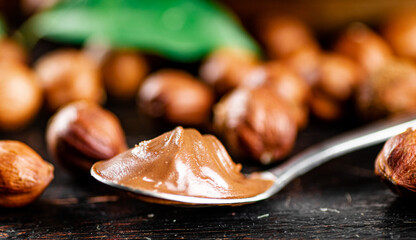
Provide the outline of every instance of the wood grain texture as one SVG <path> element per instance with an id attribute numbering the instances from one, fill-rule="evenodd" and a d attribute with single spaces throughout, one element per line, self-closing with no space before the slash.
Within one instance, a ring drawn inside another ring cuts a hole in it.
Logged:
<path id="1" fill-rule="evenodd" d="M 381 145 L 347 155 L 332 161 L 295 180 L 282 191 L 268 200 L 251 205 L 235 207 L 197 208 L 182 208 L 151 204 L 133 199 L 90 178 L 80 179 L 74 178 L 53 162 L 46 150 L 44 140 L 44 131 L 48 117 L 44 114 L 29 128 L 19 133 L 7 134 L 0 134 L 1 139 L 19 139 L 30 145 L 46 159 L 56 165 L 55 179 L 38 201 L 26 207 L 18 209 L 0 209 L 0 238 L 33 239 L 219 239 L 241 239 L 314 238 L 332 239 L 337 238 L 410 238 L 416 236 L 416 209 L 412 203 L 398 198 L 377 180 L 373 173 L 373 163 Z M 150 119 L 135 111 L 134 103 L 128 104 L 110 103 L 106 107 L 119 116 L 126 131 L 130 147 L 141 140 L 151 138 L 173 127 Z M 300 133 L 295 152 L 317 142 L 356 126 L 356 121 L 346 120 L 337 124 L 330 124 L 313 121 L 309 127 Z M 245 170 L 249 171 L 260 167 L 248 162 L 244 162 Z"/>

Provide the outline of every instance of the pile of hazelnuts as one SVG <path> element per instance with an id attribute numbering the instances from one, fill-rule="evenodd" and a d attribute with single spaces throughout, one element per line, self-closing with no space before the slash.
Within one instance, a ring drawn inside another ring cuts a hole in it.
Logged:
<path id="1" fill-rule="evenodd" d="M 108 51 L 98 59 L 92 58 L 88 51 L 75 49 L 60 49 L 42 56 L 32 68 L 28 67 L 26 54 L 18 44 L 7 38 L 0 39 L 0 131 L 14 131 L 24 128 L 35 118 L 42 106 L 56 114 L 49 120 L 46 136 L 49 151 L 57 161 L 70 170 L 88 172 L 94 162 L 111 158 L 127 149 L 125 135 L 117 117 L 102 107 L 107 95 L 120 99 L 136 99 L 138 108 L 150 117 L 161 118 L 174 124 L 201 128 L 210 125 L 234 155 L 249 156 L 263 164 L 268 164 L 282 159 L 289 154 L 295 142 L 298 131 L 307 126 L 310 113 L 321 119 L 328 121 L 339 119 L 345 113 L 344 106 L 350 101 L 354 101 L 360 116 L 370 120 L 390 115 L 416 111 L 416 99 L 413 95 L 416 90 L 416 14 L 402 15 L 388 20 L 380 34 L 361 23 L 352 23 L 339 37 L 331 51 L 323 50 L 309 28 L 300 20 L 286 16 L 275 16 L 259 21 L 258 35 L 267 55 L 267 60 L 245 49 L 230 47 L 219 48 L 207 56 L 201 64 L 198 78 L 179 69 L 165 69 L 150 73 L 150 66 L 139 52 L 130 50 L 118 50 Z M 53 166 L 47 163 L 26 145 L 15 141 L 0 141 L 0 206 L 16 207 L 30 203 L 42 192 L 53 178 Z M 16 174 L 27 177 L 16 180 Z M 23 151 L 26 155 L 14 154 Z"/>

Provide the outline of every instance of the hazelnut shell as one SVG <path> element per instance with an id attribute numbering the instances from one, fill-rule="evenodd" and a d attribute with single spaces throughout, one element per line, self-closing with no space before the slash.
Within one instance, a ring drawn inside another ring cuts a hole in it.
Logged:
<path id="1" fill-rule="evenodd" d="M 127 146 L 125 136 L 119 121 L 115 115 L 95 103 L 86 101 L 78 101 L 67 105 L 58 111 L 51 119 L 48 124 L 46 136 L 47 144 L 49 150 L 57 161 L 73 172 L 88 173 L 94 162 L 101 160 L 108 159 L 126 150 Z"/>
<path id="2" fill-rule="evenodd" d="M 281 159 L 287 155 L 293 147 L 296 137 L 297 131 L 296 122 L 283 101 L 269 90 L 264 88 L 250 89 L 244 89 L 240 88 L 223 97 L 220 101 L 214 108 L 214 126 L 217 132 L 223 137 L 233 154 L 244 155 L 248 154 L 253 158 L 259 161 L 263 164 L 267 164 Z"/>
<path id="3" fill-rule="evenodd" d="M 43 160 L 35 151 L 25 144 L 17 141 L 3 140 L 0 143 L 0 207 L 22 207 L 32 202 L 38 198 L 49 184 L 54 176 L 53 174 L 54 168 L 51 164 Z"/>
<path id="4" fill-rule="evenodd" d="M 36 78 L 36 75 L 31 70 L 21 63 L 11 62 L 0 62 L 0 130 L 17 130 L 22 128 L 28 124 L 33 119 L 40 109 L 42 102 L 42 89 Z"/>
<path id="5" fill-rule="evenodd" d="M 386 116 L 407 113 L 412 113 L 416 111 L 416 101 L 414 94 L 416 91 L 416 65 L 410 61 L 399 59 L 390 61 L 383 67 L 360 85 L 357 91 L 356 100 L 359 112 L 366 119 L 375 119 Z"/>
<path id="6" fill-rule="evenodd" d="M 375 174 L 392 189 L 392 191 L 403 197 L 410 197 L 414 198 L 416 194 L 416 133 L 413 129 L 408 129 L 407 131 L 389 139 L 385 144 L 383 148 L 378 155 L 375 162 Z"/>
<path id="7" fill-rule="evenodd" d="M 241 85 L 246 75 L 255 67 L 260 63 L 256 55 L 247 50 L 235 48 L 220 48 L 211 53 L 204 61 L 201 66 L 199 72 L 201 79 L 214 88 L 217 93 L 221 95 Z"/>
<path id="8" fill-rule="evenodd" d="M 108 94 L 115 97 L 119 99 L 134 99 L 139 88 L 139 87 L 148 71 L 148 67 L 147 63 L 143 57 L 134 51 L 121 50 L 113 52 L 105 59 L 103 64 L 101 68 L 103 75 L 104 83 Z"/>
<path id="9" fill-rule="evenodd" d="M 163 117 L 168 121 L 176 124 L 187 125 L 201 125 L 208 121 L 211 112 L 211 108 L 214 101 L 214 95 L 212 90 L 203 83 L 199 81 L 189 74 L 185 72 L 177 70 L 165 69 L 157 72 L 151 75 L 145 80 L 138 93 L 138 104 L 141 110 L 152 117 Z"/>
<path id="10" fill-rule="evenodd" d="M 46 105 L 50 110 L 55 111 L 60 107 L 73 101 L 80 100 L 87 100 L 99 103 L 103 103 L 105 99 L 105 93 L 99 69 L 96 63 L 81 51 L 73 49 L 63 49 L 61 50 L 57 50 L 42 57 L 36 62 L 35 69 L 44 91 Z"/>

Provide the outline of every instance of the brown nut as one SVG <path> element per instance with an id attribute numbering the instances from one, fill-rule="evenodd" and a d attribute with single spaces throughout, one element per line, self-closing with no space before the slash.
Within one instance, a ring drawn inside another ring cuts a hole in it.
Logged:
<path id="1" fill-rule="evenodd" d="M 313 91 L 313 93 L 310 102 L 310 109 L 312 114 L 322 120 L 328 121 L 332 121 L 341 118 L 341 117 L 343 113 L 343 106 L 342 102 L 338 101 L 338 100 L 331 97 L 326 94 L 319 91 Z"/>
<path id="2" fill-rule="evenodd" d="M 232 152 L 239 155 L 247 154 L 264 164 L 268 164 L 281 159 L 289 153 L 294 144 L 297 132 L 296 123 L 289 111 L 286 104 L 278 97 L 266 88 L 248 89 L 239 88 L 224 96 L 214 108 L 214 126 L 216 130 L 224 139 Z"/>
<path id="3" fill-rule="evenodd" d="M 42 100 L 42 90 L 36 78 L 36 75 L 28 68 L 26 66 L 19 63 L 0 62 L 0 130 L 17 130 L 27 125 L 34 117 L 38 112 L 41 106 Z"/>
<path id="4" fill-rule="evenodd" d="M 201 65 L 200 72 L 201 79 L 210 85 L 214 87 L 217 93 L 222 94 L 226 93 L 226 92 L 239 86 L 244 79 L 244 78 L 259 62 L 258 58 L 251 52 L 247 50 L 234 48 L 221 48 L 210 54 Z"/>
<path id="5" fill-rule="evenodd" d="M 125 136 L 119 121 L 115 115 L 95 103 L 86 101 L 78 101 L 70 104 L 59 110 L 50 120 L 47 127 L 46 138 L 48 149 L 55 159 L 68 169 L 75 173 L 88 173 L 91 167 L 96 161 L 101 160 L 108 159 L 126 150 L 127 146 Z"/>
<path id="6" fill-rule="evenodd" d="M 287 66 L 294 70 L 297 74 L 303 78 L 308 85 L 312 86 L 317 82 L 319 75 L 319 70 L 321 58 L 321 50 L 315 46 L 311 45 L 308 45 L 297 50 L 292 53 L 288 56 L 281 60 L 287 65 Z"/>
<path id="7" fill-rule="evenodd" d="M 306 126 L 308 119 L 308 115 L 307 106 L 310 95 L 310 89 L 307 83 L 288 67 L 280 62 L 275 61 L 271 61 L 256 68 L 247 75 L 242 85 L 243 86 L 253 88 L 262 87 L 267 88 L 283 100 L 287 104 L 295 118 L 299 128 Z"/>
<path id="8" fill-rule="evenodd" d="M 61 106 L 73 101 L 80 100 L 88 100 L 99 103 L 103 102 L 105 98 L 105 93 L 99 70 L 95 63 L 82 52 L 74 49 L 66 49 L 62 50 L 58 50 L 48 54 L 39 59 L 35 66 L 35 70 L 44 89 L 46 103 L 49 109 L 56 110 Z"/>
<path id="9" fill-rule="evenodd" d="M 322 54 L 321 58 L 320 67 L 319 79 L 315 87 L 319 88 L 323 92 L 327 94 L 333 98 L 340 101 L 345 101 L 351 98 L 356 88 L 361 81 L 361 75 L 360 70 L 356 63 L 349 58 L 339 54 L 333 53 L 328 53 L 326 54 Z"/>
<path id="10" fill-rule="evenodd" d="M 25 144 L 17 141 L 7 140 L 2 140 L 0 143 L 0 207 L 22 207 L 36 200 L 42 193 L 50 183 L 54 176 L 53 172 L 54 168 L 51 164 L 43 160 L 35 151 Z"/>
<path id="11" fill-rule="evenodd" d="M 157 72 L 149 76 L 144 82 L 138 93 L 138 103 L 141 110 L 152 117 L 163 117 L 172 123 L 188 125 L 199 125 L 205 123 L 209 118 L 214 98 L 212 90 L 189 74 L 178 70 L 166 69 Z"/>
<path id="12" fill-rule="evenodd" d="M 335 49 L 338 52 L 346 55 L 357 61 L 360 66 L 362 67 L 366 74 L 372 74 L 385 64 L 392 56 L 392 52 L 390 48 L 386 42 L 377 34 L 363 24 L 359 23 L 354 23 L 348 27 L 346 31 L 341 36 L 336 44 Z"/>
<path id="13" fill-rule="evenodd" d="M 403 57 L 408 57 L 416 60 L 416 11 L 410 11 L 412 12 L 401 13 L 391 18 L 387 23 L 384 29 L 384 35 L 386 39 L 391 45 L 396 54 Z"/>
<path id="14" fill-rule="evenodd" d="M 16 42 L 9 38 L 4 37 L 0 39 L 0 60 L 3 61 L 23 63 L 26 63 L 27 59 L 27 55 L 25 51 L 22 46 L 21 46 Z"/>
<path id="15" fill-rule="evenodd" d="M 414 95 L 416 91 L 416 65 L 410 61 L 397 59 L 387 63 L 378 71 L 360 85 L 357 91 L 356 102 L 361 115 L 369 120 L 391 115 L 406 113 L 411 113 L 416 111 L 416 99 Z"/>
<path id="16" fill-rule="evenodd" d="M 409 129 L 408 130 L 388 140 L 378 155 L 375 162 L 375 174 L 397 194 L 404 197 L 416 197 L 416 146 L 415 144 L 416 134 L 415 130 Z"/>
<path id="17" fill-rule="evenodd" d="M 139 88 L 139 87 L 148 71 L 148 67 L 147 63 L 143 57 L 134 51 L 123 50 L 112 52 L 109 56 L 105 58 L 102 67 L 102 72 L 105 86 L 108 94 L 117 98 L 126 100 L 134 98 Z"/>
<path id="18" fill-rule="evenodd" d="M 313 35 L 307 26 L 301 21 L 295 18 L 287 16 L 275 16 L 273 17 L 268 17 L 260 20 L 259 27 L 260 31 L 259 35 L 263 42 L 270 57 L 273 59 L 285 58 L 294 52 L 306 46 L 312 45 L 316 46 L 318 45 L 315 40 Z"/>

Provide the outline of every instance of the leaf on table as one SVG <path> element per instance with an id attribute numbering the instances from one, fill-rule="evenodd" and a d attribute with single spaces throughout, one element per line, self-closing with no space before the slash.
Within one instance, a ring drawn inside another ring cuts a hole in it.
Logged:
<path id="1" fill-rule="evenodd" d="M 104 43 L 109 44 L 113 47 L 129 47 L 159 54 L 174 60 L 185 61 L 193 61 L 199 59 L 214 49 L 223 46 L 238 46 L 258 52 L 258 46 L 243 29 L 227 10 L 215 3 L 207 0 L 139 0 L 70 0 L 61 2 L 54 7 L 35 16 L 24 26 L 28 29 L 38 38 L 45 38 L 72 43 L 83 43 L 92 39 Z"/>

